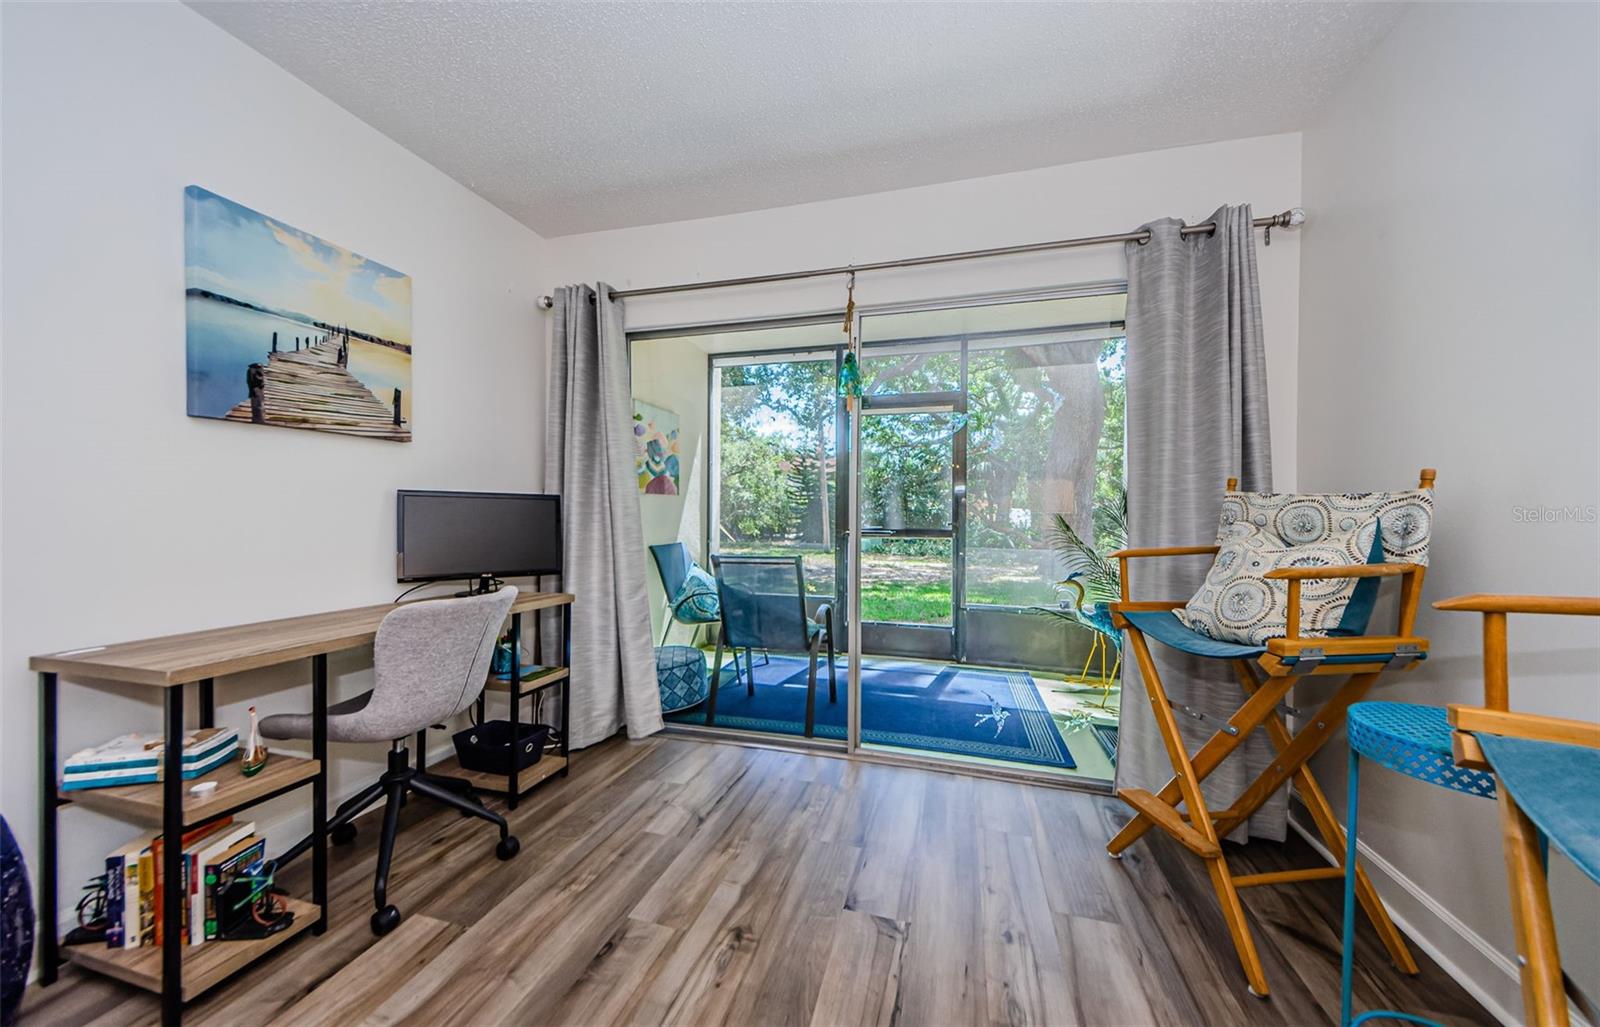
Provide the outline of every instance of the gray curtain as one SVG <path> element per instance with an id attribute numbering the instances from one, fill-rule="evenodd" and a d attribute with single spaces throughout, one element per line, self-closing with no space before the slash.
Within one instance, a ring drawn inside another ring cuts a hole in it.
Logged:
<path id="1" fill-rule="evenodd" d="M 625 723 L 629 736 L 638 739 L 663 727 L 652 645 L 638 489 L 634 471 L 630 374 L 621 305 L 609 299 L 610 288 L 601 283 L 597 290 L 580 284 L 555 291 L 546 425 L 545 488 L 563 496 L 564 588 L 576 596 L 572 611 L 570 744 L 577 748 L 611 737 Z"/>
<path id="2" fill-rule="evenodd" d="M 1211 544 L 1215 538 L 1221 497 L 1227 477 L 1238 477 L 1245 491 L 1270 491 L 1271 473 L 1266 371 L 1250 206 L 1220 208 L 1209 219 L 1217 224 L 1215 233 L 1181 236 L 1182 221 L 1167 219 L 1151 223 L 1148 243 L 1128 243 L 1127 376 L 1127 447 L 1131 547 Z M 1227 662 L 1196 659 L 1150 643 L 1169 697 L 1215 719 L 1204 721 L 1178 716 L 1191 753 L 1236 710 L 1244 694 Z M 1158 790 L 1173 775 L 1132 656 L 1125 662 L 1117 785 Z M 1211 562 L 1208 557 L 1134 560 L 1130 568 L 1131 597 L 1136 600 L 1187 599 L 1197 590 Z M 1271 761 L 1271 748 L 1259 731 L 1208 778 L 1202 791 L 1213 811 L 1225 807 Z M 1233 837 L 1260 836 L 1282 840 L 1286 826 L 1286 798 L 1282 789 Z"/>

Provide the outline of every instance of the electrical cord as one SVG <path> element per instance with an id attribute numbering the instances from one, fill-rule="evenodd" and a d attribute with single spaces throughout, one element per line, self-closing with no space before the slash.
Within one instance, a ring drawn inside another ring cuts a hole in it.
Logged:
<path id="1" fill-rule="evenodd" d="M 437 586 L 446 583 L 437 581 L 427 581 L 416 585 L 402 592 L 393 602 L 399 602 L 407 596 L 420 589 L 432 586 Z"/>

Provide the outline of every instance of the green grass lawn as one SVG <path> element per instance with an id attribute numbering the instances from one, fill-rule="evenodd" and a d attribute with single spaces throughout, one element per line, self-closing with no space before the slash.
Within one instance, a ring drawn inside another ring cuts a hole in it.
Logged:
<path id="1" fill-rule="evenodd" d="M 900 582 L 880 580 L 862 583 L 862 616 L 864 621 L 924 624 L 950 624 L 952 604 L 950 582 Z M 1037 587 L 1011 582 L 990 582 L 979 588 L 970 583 L 966 599 L 969 605 L 1031 606 L 1039 604 Z"/>
<path id="2" fill-rule="evenodd" d="M 863 554 L 862 608 L 864 621 L 918 624 L 951 624 L 951 573 L 949 556 L 914 556 L 879 552 Z M 1023 551 L 990 551 L 973 552 L 968 570 L 966 602 L 970 605 L 1027 607 L 1053 603 L 1054 592 L 1038 565 L 1036 555 Z M 825 596 L 834 576 L 834 555 L 830 552 L 803 552 L 807 591 L 817 597 Z M 724 552 L 770 555 L 784 551 L 774 546 L 725 547 Z"/>

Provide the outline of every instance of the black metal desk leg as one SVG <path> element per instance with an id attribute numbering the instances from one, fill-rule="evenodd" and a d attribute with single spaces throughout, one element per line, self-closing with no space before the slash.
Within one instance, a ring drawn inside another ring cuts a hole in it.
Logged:
<path id="1" fill-rule="evenodd" d="M 569 716 L 572 680 L 571 659 L 571 603 L 561 606 L 561 639 L 562 665 L 568 669 L 568 674 L 562 685 L 562 700 L 560 734 L 561 738 L 561 753 L 566 762 L 560 772 L 562 777 L 567 777 L 570 769 Z"/>
<path id="2" fill-rule="evenodd" d="M 508 808 L 515 809 L 518 801 L 519 776 L 515 755 L 517 750 L 520 716 L 521 646 L 521 613 L 514 613 L 511 620 L 511 672 L 508 684 L 511 749 L 513 756 L 508 773 L 507 789 L 508 795 Z"/>
<path id="3" fill-rule="evenodd" d="M 57 674 L 39 673 L 40 738 L 39 792 L 40 848 L 38 923 L 40 983 L 48 986 L 57 980 L 59 959 L 58 916 L 57 766 Z"/>
<path id="4" fill-rule="evenodd" d="M 313 757 L 319 762 L 319 771 L 313 782 L 313 902 L 319 906 L 318 920 L 312 932 L 321 936 L 328 926 L 328 902 L 327 887 L 328 865 L 327 838 L 327 783 L 329 768 L 327 745 L 327 654 L 319 654 L 312 657 L 313 678 L 312 682 L 313 698 L 312 724 L 313 730 Z"/>
<path id="5" fill-rule="evenodd" d="M 184 729 L 184 685 L 175 685 L 165 689 L 165 724 L 162 760 L 163 827 L 162 838 L 163 921 L 162 928 L 162 1024 L 180 1024 L 182 1017 L 182 921 L 186 896 L 180 885 L 182 878 L 183 793 L 182 758 Z"/>
<path id="6" fill-rule="evenodd" d="M 200 721 L 199 726 L 203 728 L 215 727 L 214 679 L 206 678 L 199 682 Z"/>

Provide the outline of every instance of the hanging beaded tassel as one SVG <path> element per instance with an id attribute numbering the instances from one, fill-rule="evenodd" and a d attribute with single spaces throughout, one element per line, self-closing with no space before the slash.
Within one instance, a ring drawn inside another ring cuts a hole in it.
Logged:
<path id="1" fill-rule="evenodd" d="M 848 273 L 847 300 L 842 329 L 847 339 L 847 350 L 841 366 L 838 387 L 845 400 L 847 410 L 853 410 L 855 402 L 863 393 L 863 385 L 858 356 L 859 340 L 855 333 L 855 303 L 853 295 L 856 274 L 852 271 Z"/>

